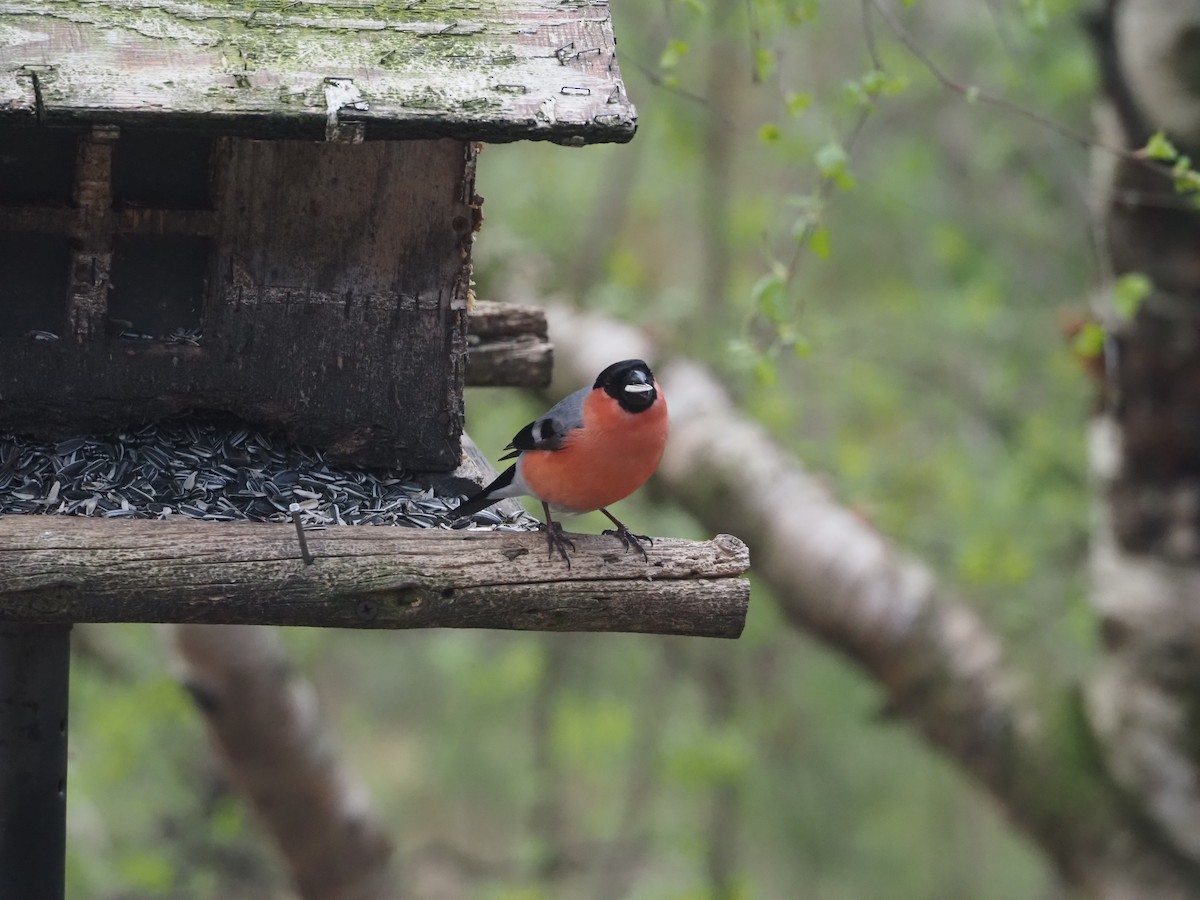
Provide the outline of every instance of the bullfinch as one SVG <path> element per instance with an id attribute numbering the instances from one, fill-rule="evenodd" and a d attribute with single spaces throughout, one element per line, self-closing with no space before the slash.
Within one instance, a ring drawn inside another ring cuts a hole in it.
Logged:
<path id="1" fill-rule="evenodd" d="M 551 516 L 552 511 L 571 514 L 600 510 L 616 527 L 603 533 L 617 536 L 627 549 L 635 547 L 649 561 L 642 541 L 653 543 L 649 537 L 634 534 L 605 508 L 630 495 L 649 479 L 661 460 L 668 434 L 668 414 L 665 398 L 648 365 L 638 358 L 614 363 L 599 374 L 593 386 L 569 395 L 519 432 L 505 448 L 513 451 L 501 458 L 517 461 L 479 492 L 446 515 L 452 521 L 475 513 L 506 497 L 531 496 L 543 504 L 549 556 L 557 550 L 570 568 L 567 548 L 576 549 Z"/>

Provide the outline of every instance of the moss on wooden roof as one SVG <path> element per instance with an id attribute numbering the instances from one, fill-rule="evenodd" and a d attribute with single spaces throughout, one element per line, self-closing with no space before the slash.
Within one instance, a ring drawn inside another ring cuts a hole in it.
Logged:
<path id="1" fill-rule="evenodd" d="M 335 124 L 354 127 L 365 139 L 442 136 L 495 141 L 539 139 L 576 144 L 630 139 L 637 116 L 625 93 L 617 63 L 607 0 L 123 0 L 0 0 L 0 120 L 36 117 L 47 124 L 113 123 L 211 129 L 260 136 L 325 134 Z"/>

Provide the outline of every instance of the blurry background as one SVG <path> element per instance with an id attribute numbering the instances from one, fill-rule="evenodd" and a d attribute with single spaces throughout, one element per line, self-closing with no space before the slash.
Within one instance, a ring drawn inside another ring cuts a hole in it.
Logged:
<path id="1" fill-rule="evenodd" d="M 645 326 L 669 353 L 699 358 L 722 376 L 743 407 L 878 529 L 927 561 L 1005 635 L 1032 678 L 1069 676 L 1088 662 L 1093 624 L 1083 600 L 1087 505 L 1083 436 L 1091 392 L 1059 332 L 1060 311 L 1078 306 L 1098 275 L 1086 206 L 1087 149 L 1027 118 L 977 101 L 975 85 L 1086 133 L 1096 74 L 1070 0 L 927 0 L 891 7 L 911 41 L 965 92 L 951 91 L 863 4 L 791 0 L 670 0 L 615 5 L 620 65 L 641 118 L 634 143 L 577 150 L 530 144 L 485 147 L 478 174 L 486 221 L 475 247 L 477 295 L 491 300 L 562 300 Z M 297 667 L 316 684 L 346 764 L 364 780 L 399 849 L 399 869 L 413 896 L 529 900 L 548 898 L 999 898 L 1060 896 L 1047 865 L 973 785 L 882 712 L 882 694 L 850 665 L 782 622 L 765 587 L 755 586 L 746 634 L 737 643 L 641 636 L 289 630 L 285 636 Z M 70 897 L 287 897 L 282 871 L 240 800 L 230 792 L 153 627 L 79 626 L 72 687 L 69 852 Z M 483 390 L 468 397 L 468 429 L 491 458 L 549 399 Z M 616 511 L 637 532 L 708 538 L 668 502 L 644 492 Z M 582 519 L 571 528 L 598 531 L 604 523 Z"/>

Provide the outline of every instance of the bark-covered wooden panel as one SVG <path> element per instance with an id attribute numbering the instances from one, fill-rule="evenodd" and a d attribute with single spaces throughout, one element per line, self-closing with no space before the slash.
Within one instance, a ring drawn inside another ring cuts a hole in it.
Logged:
<path id="1" fill-rule="evenodd" d="M 258 136 L 334 137 L 348 139 L 451 137 L 495 141 L 538 139 L 574 144 L 630 139 L 637 116 L 626 95 L 617 64 L 608 4 L 603 0 L 481 0 L 466 5 L 453 0 L 317 0 L 272 3 L 228 0 L 0 0 L 0 117 L 35 115 L 45 123 L 146 124 Z"/>
<path id="2" fill-rule="evenodd" d="M 0 290 L 0 427 L 54 437 L 107 428 L 190 409 L 225 410 L 325 449 L 331 460 L 432 470 L 452 469 L 458 462 L 471 237 L 479 216 L 474 187 L 475 145 L 455 140 L 342 143 L 224 138 L 213 143 L 210 210 L 115 207 L 111 174 L 122 153 L 120 136 L 103 129 L 80 133 L 73 213 L 61 221 L 45 216 L 44 233 L 26 234 L 27 213 L 54 209 L 49 205 L 23 207 L 0 221 L 0 250 L 21 262 Z"/>

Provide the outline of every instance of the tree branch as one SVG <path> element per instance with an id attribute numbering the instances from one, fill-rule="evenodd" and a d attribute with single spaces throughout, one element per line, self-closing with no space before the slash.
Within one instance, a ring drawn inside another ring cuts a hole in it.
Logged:
<path id="1" fill-rule="evenodd" d="M 755 548 L 756 569 L 793 625 L 814 634 L 849 656 L 886 690 L 891 710 L 987 788 L 1016 822 L 1047 852 L 1067 881 L 1099 898 L 1200 898 L 1196 871 L 1132 818 L 1100 764 L 1075 690 L 1053 685 L 1039 687 L 1036 696 L 1006 663 L 999 639 L 969 606 L 947 595 L 926 565 L 896 549 L 858 515 L 838 505 L 821 482 L 775 445 L 768 434 L 737 411 L 719 382 L 694 362 L 660 362 L 655 367 L 670 406 L 672 433 L 656 484 L 710 528 L 736 527 Z M 654 348 L 642 333 L 601 318 L 554 307 L 547 312 L 559 355 L 556 377 L 575 384 L 613 359 L 635 355 L 654 360 Z"/>
<path id="2" fill-rule="evenodd" d="M 572 536 L 577 546 L 570 570 L 557 558 L 547 558 L 545 539 L 541 534 L 345 526 L 307 533 L 315 564 L 304 566 L 291 526 L 243 523 L 111 521 L 69 517 L 0 517 L 0 621 L 45 622 L 131 621 L 224 624 L 278 624 L 370 628 L 462 627 L 564 631 L 623 631 L 735 637 L 742 631 L 749 597 L 748 551 L 739 539 L 724 535 L 706 543 L 659 538 L 650 549 L 649 564 L 608 536 Z"/>
<path id="3" fill-rule="evenodd" d="M 323 732 L 312 685 L 293 676 L 277 632 L 267 627 L 187 625 L 173 628 L 174 643 L 185 667 L 182 681 L 205 716 L 213 744 L 223 758 L 232 781 L 245 796 L 282 854 L 298 894 L 306 900 L 388 900 L 399 894 L 391 863 L 393 845 L 370 811 L 364 788 L 341 767 Z"/>

